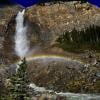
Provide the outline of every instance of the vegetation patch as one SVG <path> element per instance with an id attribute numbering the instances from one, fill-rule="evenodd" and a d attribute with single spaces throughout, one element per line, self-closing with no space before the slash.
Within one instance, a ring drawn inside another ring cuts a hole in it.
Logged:
<path id="1" fill-rule="evenodd" d="M 74 29 L 70 32 L 66 31 L 62 34 L 64 35 L 59 36 L 59 38 L 57 40 L 58 44 L 57 45 L 67 51 L 76 52 L 83 52 L 85 50 L 95 50 L 99 52 L 100 52 L 100 28 L 99 26 L 95 26 L 93 25 L 89 27 L 80 31 L 78 31 L 75 29 Z"/>

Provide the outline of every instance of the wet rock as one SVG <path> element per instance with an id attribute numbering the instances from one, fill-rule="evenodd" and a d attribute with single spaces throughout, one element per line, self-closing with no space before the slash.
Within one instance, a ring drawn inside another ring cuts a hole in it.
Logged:
<path id="1" fill-rule="evenodd" d="M 99 79 L 100 77 L 100 72 L 96 73 L 96 75 Z"/>

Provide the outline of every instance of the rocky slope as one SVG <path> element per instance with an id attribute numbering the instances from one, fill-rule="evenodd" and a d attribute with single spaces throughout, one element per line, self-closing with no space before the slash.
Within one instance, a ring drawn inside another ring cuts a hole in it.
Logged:
<path id="1" fill-rule="evenodd" d="M 60 92 L 66 92 L 83 93 L 100 93 L 100 88 L 99 83 L 100 85 L 100 79 L 99 74 L 100 69 L 98 65 L 99 64 L 94 65 L 94 66 L 86 64 L 83 64 L 79 62 L 74 62 L 73 60 L 69 61 L 61 61 L 53 59 L 52 61 L 48 61 L 47 59 L 41 59 L 39 60 L 35 60 L 28 62 L 28 72 L 31 73 L 30 76 L 30 80 L 34 83 L 41 87 L 45 87 L 49 90 L 52 90 Z"/>

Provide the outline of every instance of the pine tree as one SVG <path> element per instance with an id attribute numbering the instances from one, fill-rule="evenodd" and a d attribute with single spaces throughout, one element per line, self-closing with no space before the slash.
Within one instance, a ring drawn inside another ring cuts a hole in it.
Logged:
<path id="1" fill-rule="evenodd" d="M 28 93 L 28 85 L 29 81 L 28 80 L 27 65 L 25 58 L 23 59 L 21 64 L 19 64 L 19 67 L 16 73 L 12 78 L 11 76 L 10 82 L 11 84 L 8 88 L 8 93 L 9 91 L 8 96 L 7 100 L 31 100 L 30 97 L 30 95 Z"/>

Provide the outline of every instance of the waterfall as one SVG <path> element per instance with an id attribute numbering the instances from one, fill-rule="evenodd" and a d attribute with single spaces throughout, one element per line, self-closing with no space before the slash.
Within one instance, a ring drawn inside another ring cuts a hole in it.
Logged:
<path id="1" fill-rule="evenodd" d="M 21 58 L 26 56 L 29 50 L 29 42 L 27 38 L 27 26 L 24 26 L 24 15 L 25 11 L 24 9 L 21 13 L 20 10 L 18 14 L 17 13 L 16 22 L 16 27 L 15 40 L 15 51 L 18 56 L 21 57 Z"/>

